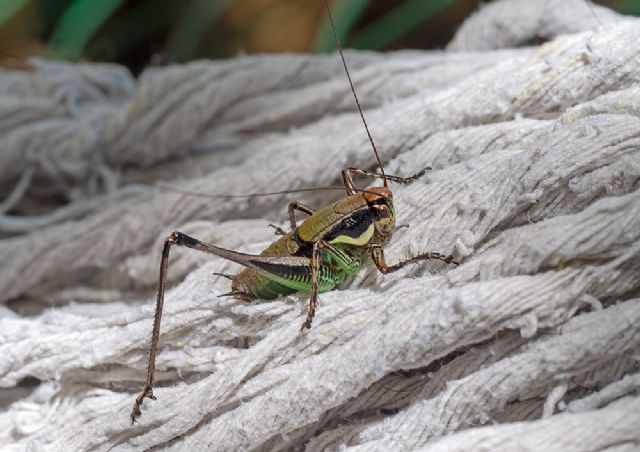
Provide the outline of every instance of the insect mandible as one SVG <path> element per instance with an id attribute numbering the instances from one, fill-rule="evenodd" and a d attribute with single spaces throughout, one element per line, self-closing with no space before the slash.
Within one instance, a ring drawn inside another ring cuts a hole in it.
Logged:
<path id="1" fill-rule="evenodd" d="M 166 282 L 169 254 L 172 246 L 182 246 L 227 259 L 247 267 L 235 276 L 223 275 L 231 279 L 231 292 L 227 294 L 246 300 L 262 299 L 271 300 L 290 293 L 301 292 L 310 294 L 306 318 L 300 329 L 310 328 L 317 309 L 319 293 L 330 291 L 344 282 L 348 275 L 358 272 L 369 255 L 378 270 L 384 274 L 392 273 L 410 264 L 425 260 L 439 260 L 457 265 L 451 255 L 427 252 L 393 265 L 387 265 L 382 247 L 391 238 L 395 225 L 395 211 L 389 183 L 408 184 L 419 178 L 430 168 L 426 168 L 412 176 L 403 178 L 386 174 L 366 121 L 352 82 L 327 1 L 325 5 L 341 59 L 359 112 L 379 167 L 379 173 L 348 167 L 342 171 L 342 179 L 347 197 L 322 208 L 315 210 L 298 201 L 290 202 L 288 210 L 291 229 L 288 233 L 278 228 L 276 232 L 282 236 L 258 255 L 245 254 L 206 243 L 175 230 L 164 242 L 162 253 L 151 342 L 144 388 L 135 400 L 131 416 L 132 424 L 141 414 L 140 408 L 145 398 L 155 399 L 153 392 L 155 364 Z M 355 187 L 353 176 L 381 179 L 384 186 L 372 186 L 363 190 Z M 296 211 L 309 215 L 298 227 L 296 220 Z"/>

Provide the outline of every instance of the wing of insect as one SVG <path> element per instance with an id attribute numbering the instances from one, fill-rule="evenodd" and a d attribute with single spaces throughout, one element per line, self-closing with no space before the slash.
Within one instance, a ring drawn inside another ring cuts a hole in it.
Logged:
<path id="1" fill-rule="evenodd" d="M 132 424 L 140 415 L 144 398 L 155 399 L 153 393 L 155 363 L 163 305 L 169 254 L 173 245 L 182 246 L 230 260 L 242 265 L 246 268 L 235 276 L 225 275 L 231 279 L 231 292 L 225 294 L 247 300 L 259 299 L 270 300 L 289 293 L 301 292 L 310 294 L 306 318 L 299 331 L 311 327 L 318 303 L 318 294 L 331 290 L 344 281 L 347 275 L 357 272 L 369 255 L 380 272 L 386 274 L 396 271 L 411 263 L 435 259 L 454 264 L 453 257 L 433 252 L 427 252 L 394 265 L 386 264 L 382 247 L 391 238 L 395 225 L 395 213 L 392 193 L 388 186 L 389 182 L 407 184 L 422 176 L 428 168 L 406 178 L 386 174 L 357 97 L 338 38 L 328 4 L 325 0 L 331 25 L 352 92 L 379 167 L 379 173 L 348 167 L 342 171 L 342 179 L 347 196 L 331 205 L 315 210 L 297 201 L 289 204 L 289 219 L 291 228 L 289 232 L 276 228 L 281 237 L 258 255 L 243 254 L 206 243 L 177 231 L 172 233 L 165 241 L 162 253 L 153 327 L 146 377 L 143 390 L 136 398 L 131 415 Z M 363 190 L 356 187 L 353 180 L 356 176 L 382 180 L 383 186 L 372 186 Z M 298 227 L 296 220 L 296 210 L 309 216 Z"/>

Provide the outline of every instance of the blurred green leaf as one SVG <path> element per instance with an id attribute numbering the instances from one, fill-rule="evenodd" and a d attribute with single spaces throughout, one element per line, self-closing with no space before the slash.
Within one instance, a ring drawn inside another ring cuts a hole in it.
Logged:
<path id="1" fill-rule="evenodd" d="M 104 27 L 88 46 L 86 53 L 92 58 L 98 58 L 102 60 L 115 60 L 124 55 L 138 45 L 152 39 L 154 35 L 161 33 L 173 23 L 180 5 L 180 0 L 165 1 L 162 8 L 158 8 L 158 0 L 147 0 L 117 17 Z"/>
<path id="2" fill-rule="evenodd" d="M 195 56 L 203 37 L 209 28 L 224 12 L 232 0 L 191 0 L 182 14 L 177 20 L 169 37 L 166 48 L 166 53 L 172 61 L 179 62 L 185 62 L 190 60 Z"/>
<path id="3" fill-rule="evenodd" d="M 76 0 L 67 8 L 56 25 L 49 43 L 49 49 L 55 56 L 75 60 L 80 58 L 87 43 L 99 28 L 122 4 L 124 0 Z"/>
<path id="4" fill-rule="evenodd" d="M 336 30 L 341 42 L 344 42 L 345 38 L 356 21 L 368 6 L 370 2 L 369 0 L 336 0 L 331 7 L 331 12 L 335 22 Z M 328 18 L 325 14 L 321 25 L 315 38 L 314 47 L 315 52 L 330 52 L 336 50 L 336 44 L 332 29 Z"/>
<path id="5" fill-rule="evenodd" d="M 0 3 L 0 26 L 4 23 L 9 19 L 16 13 L 24 6 L 28 3 L 28 0 L 2 0 Z"/>
<path id="6" fill-rule="evenodd" d="M 39 1 L 35 4 L 38 15 L 38 20 L 42 25 L 42 33 L 50 33 L 55 25 L 66 10 L 75 0 L 57 0 L 55 1 Z"/>
<path id="7" fill-rule="evenodd" d="M 617 11 L 622 14 L 631 15 L 640 15 L 640 0 L 619 0 L 612 5 L 613 9 Z"/>
<path id="8" fill-rule="evenodd" d="M 355 48 L 380 49 L 402 36 L 420 24 L 456 2 L 456 0 L 408 0 L 402 5 L 396 8 L 378 20 L 359 32 L 350 37 L 347 41 L 347 46 Z"/>

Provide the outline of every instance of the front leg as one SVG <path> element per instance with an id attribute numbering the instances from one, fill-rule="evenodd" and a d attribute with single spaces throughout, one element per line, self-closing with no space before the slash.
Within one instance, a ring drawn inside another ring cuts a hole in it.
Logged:
<path id="1" fill-rule="evenodd" d="M 343 183 L 348 195 L 356 194 L 357 190 L 353 181 L 353 176 L 372 178 L 383 178 L 383 174 L 368 171 L 356 168 L 347 168 L 342 171 Z M 397 183 L 403 185 L 409 184 L 421 177 L 432 168 L 427 166 L 416 174 L 405 178 L 391 175 L 386 175 L 386 179 L 391 182 Z"/>
<path id="2" fill-rule="evenodd" d="M 460 265 L 459 263 L 453 260 L 453 256 L 451 255 L 446 256 L 440 253 L 428 252 L 419 255 L 391 266 L 386 263 L 382 246 L 378 245 L 371 245 L 371 254 L 373 262 L 381 273 L 388 274 L 397 271 L 410 264 L 426 260 L 440 260 L 448 264 Z"/>

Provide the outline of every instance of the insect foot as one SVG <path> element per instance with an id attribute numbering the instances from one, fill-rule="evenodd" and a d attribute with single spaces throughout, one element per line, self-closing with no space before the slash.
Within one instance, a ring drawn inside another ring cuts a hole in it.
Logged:
<path id="1" fill-rule="evenodd" d="M 441 253 L 435 252 L 428 252 L 424 255 L 427 259 L 432 260 L 439 260 L 447 264 L 452 264 L 458 266 L 459 262 L 452 260 L 455 258 L 451 255 L 445 255 Z"/>
<path id="2" fill-rule="evenodd" d="M 301 332 L 299 333 L 304 333 L 305 331 L 305 329 L 310 329 L 312 324 L 312 322 L 311 321 L 307 319 L 301 326 L 299 331 Z"/>
<path id="3" fill-rule="evenodd" d="M 443 254 L 437 253 L 432 253 L 432 254 L 435 258 L 440 260 L 446 263 L 447 264 L 453 264 L 458 267 L 459 263 L 459 262 L 452 260 L 455 258 L 451 255 L 445 256 Z"/>
<path id="4" fill-rule="evenodd" d="M 131 423 L 132 425 L 136 422 L 137 418 L 141 416 L 141 412 L 140 408 L 144 401 L 145 396 L 146 397 L 152 400 L 157 400 L 153 393 L 151 385 L 145 385 L 145 387 L 135 400 L 133 408 L 131 414 Z"/>
<path id="5" fill-rule="evenodd" d="M 273 232 L 277 235 L 282 235 L 280 236 L 286 235 L 286 231 L 285 231 L 281 228 L 273 224 L 269 224 L 267 225 L 275 229 L 275 232 Z"/>
<path id="6" fill-rule="evenodd" d="M 426 172 L 432 170 L 431 166 L 427 166 L 417 173 L 411 176 L 404 178 L 396 178 L 395 182 L 404 185 L 410 184 L 416 180 L 420 178 L 426 174 Z"/>
<path id="7" fill-rule="evenodd" d="M 305 322 L 301 326 L 300 333 L 304 333 L 305 328 L 310 329 L 312 325 L 313 319 L 315 316 L 315 314 L 318 303 L 317 295 L 316 294 L 317 288 L 312 289 L 312 293 L 311 297 L 309 301 L 309 305 Z"/>

